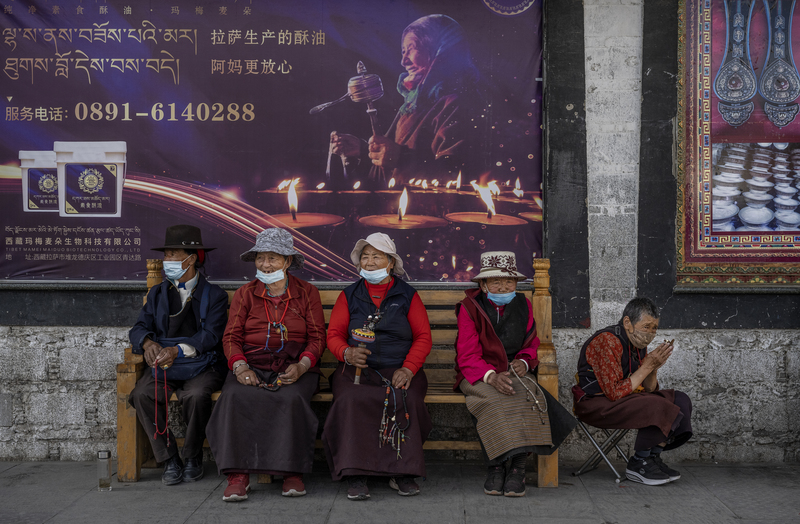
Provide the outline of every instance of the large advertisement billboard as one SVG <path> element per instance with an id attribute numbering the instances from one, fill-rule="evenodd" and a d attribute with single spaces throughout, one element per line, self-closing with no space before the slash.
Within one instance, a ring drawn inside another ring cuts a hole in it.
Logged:
<path id="1" fill-rule="evenodd" d="M 252 245 L 257 232 L 272 226 L 288 228 L 308 263 L 298 277 L 321 281 L 352 280 L 356 275 L 348 256 L 357 239 L 379 230 L 393 237 L 413 281 L 465 282 L 477 273 L 482 250 L 513 250 L 522 262 L 542 252 L 541 121 L 541 3 L 480 0 L 329 0 L 269 2 L 147 2 L 115 1 L 89 3 L 72 0 L 61 2 L 3 2 L 0 15 L 2 29 L 0 91 L 3 108 L 0 149 L 0 199 L 3 233 L 0 273 L 5 280 L 139 280 L 169 224 L 193 224 L 202 228 L 205 244 L 216 247 L 207 267 L 212 280 L 252 279 L 253 268 L 237 257 Z"/>

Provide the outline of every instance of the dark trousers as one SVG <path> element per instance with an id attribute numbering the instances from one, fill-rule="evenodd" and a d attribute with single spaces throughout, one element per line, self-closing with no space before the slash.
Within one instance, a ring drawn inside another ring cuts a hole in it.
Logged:
<path id="1" fill-rule="evenodd" d="M 191 379 L 184 381 L 167 380 L 167 399 L 175 392 L 182 407 L 183 417 L 187 425 L 183 450 L 183 458 L 193 458 L 201 453 L 205 437 L 205 429 L 212 412 L 211 394 L 221 388 L 224 378 L 216 369 L 207 369 Z M 164 429 L 167 425 L 163 375 L 159 372 L 157 393 L 154 377 L 148 368 L 131 393 L 130 401 L 136 410 L 138 419 L 147 434 L 157 461 L 164 462 L 178 453 L 177 445 L 171 431 L 156 436 L 156 422 L 159 431 Z M 156 401 L 158 404 L 156 421 Z"/>

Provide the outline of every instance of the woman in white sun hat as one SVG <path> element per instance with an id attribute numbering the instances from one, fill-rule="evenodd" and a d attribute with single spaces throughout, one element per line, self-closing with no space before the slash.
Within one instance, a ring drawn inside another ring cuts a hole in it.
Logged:
<path id="1" fill-rule="evenodd" d="M 465 393 L 467 407 L 474 419 L 488 466 L 484 492 L 489 495 L 521 496 L 525 494 L 525 466 L 528 453 L 552 454 L 576 424 L 574 418 L 536 382 L 533 372 L 538 364 L 537 351 L 539 344 L 530 301 L 521 293 L 516 293 L 517 283 L 528 278 L 518 271 L 514 252 L 494 251 L 481 254 L 481 270 L 473 280 L 479 284 L 478 288 L 467 290 L 465 298 L 456 307 L 458 334 L 456 342 L 456 380 L 454 388 Z"/>
<path id="2" fill-rule="evenodd" d="M 416 495 L 420 490 L 414 479 L 426 475 L 423 451 L 423 444 L 432 426 L 424 400 L 427 390 L 427 380 L 422 367 L 432 345 L 431 332 L 426 310 L 416 290 L 398 277 L 404 275 L 402 261 L 392 240 L 384 233 L 374 233 L 358 241 L 351 254 L 351 259 L 362 277 L 341 293 L 332 311 L 328 330 L 327 347 L 341 363 L 330 377 L 334 400 L 326 420 L 322 438 L 333 479 L 348 481 L 348 499 L 363 500 L 369 498 L 368 477 L 388 477 L 390 486 L 403 496 Z M 355 383 L 358 372 L 360 384 Z"/>

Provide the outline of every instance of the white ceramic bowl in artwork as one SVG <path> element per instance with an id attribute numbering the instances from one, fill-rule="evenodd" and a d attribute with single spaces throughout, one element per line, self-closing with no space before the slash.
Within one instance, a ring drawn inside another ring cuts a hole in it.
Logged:
<path id="1" fill-rule="evenodd" d="M 773 183 L 763 179 L 757 178 L 746 180 L 746 182 L 749 187 L 751 192 L 766 192 L 775 186 Z"/>
<path id="2" fill-rule="evenodd" d="M 797 228 L 800 224 L 800 214 L 794 212 L 789 213 L 783 213 L 775 215 L 777 226 L 781 226 L 791 228 Z"/>
<path id="3" fill-rule="evenodd" d="M 737 188 L 744 180 L 743 178 L 730 176 L 717 175 L 712 178 L 716 186 L 722 187 Z"/>
<path id="4" fill-rule="evenodd" d="M 756 228 L 764 227 L 774 218 L 774 213 L 770 210 L 762 206 L 760 207 L 747 206 L 739 212 L 739 218 L 744 226 Z"/>

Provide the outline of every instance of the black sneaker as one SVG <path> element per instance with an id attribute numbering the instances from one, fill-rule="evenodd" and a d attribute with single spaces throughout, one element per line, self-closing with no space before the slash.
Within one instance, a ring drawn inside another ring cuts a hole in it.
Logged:
<path id="1" fill-rule="evenodd" d="M 166 485 L 175 485 L 181 483 L 183 479 L 183 471 L 184 465 L 177 453 L 165 462 L 164 469 L 162 476 L 162 483 Z"/>
<path id="2" fill-rule="evenodd" d="M 664 473 L 661 469 L 650 457 L 643 459 L 639 458 L 634 455 L 630 459 L 627 465 L 626 472 L 627 479 L 647 485 L 661 485 L 670 482 L 670 476 Z"/>
<path id="3" fill-rule="evenodd" d="M 420 490 L 418 484 L 414 481 L 415 477 L 407 476 L 401 477 L 391 477 L 389 483 L 390 488 L 397 490 L 400 496 L 413 496 L 419 494 Z"/>
<path id="4" fill-rule="evenodd" d="M 367 486 L 367 476 L 351 476 L 347 478 L 348 484 L 347 497 L 351 500 L 365 500 L 371 497 Z"/>
<path id="5" fill-rule="evenodd" d="M 484 486 L 484 493 L 488 495 L 503 495 L 503 488 L 505 477 L 505 470 L 503 465 L 497 465 L 495 466 L 489 466 L 486 479 Z"/>
<path id="6" fill-rule="evenodd" d="M 508 472 L 505 478 L 504 487 L 503 485 L 504 496 L 509 497 L 520 497 L 524 496 L 526 492 L 525 479 L 525 468 L 520 468 L 512 467 Z"/>
<path id="7" fill-rule="evenodd" d="M 660 454 L 653 454 L 650 458 L 654 463 L 658 465 L 662 472 L 669 476 L 669 481 L 675 481 L 681 479 L 681 474 L 677 471 L 673 469 L 666 465 L 660 457 Z"/>

